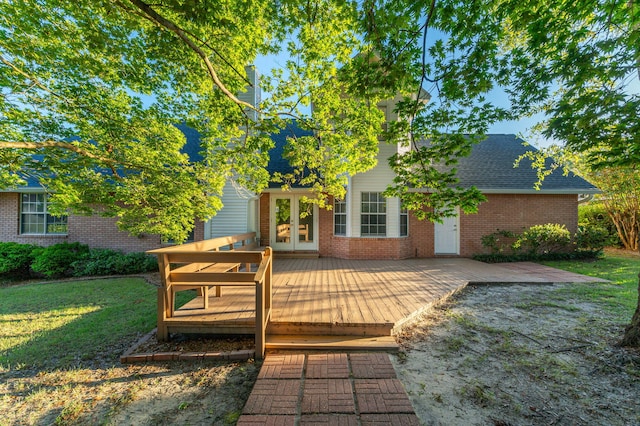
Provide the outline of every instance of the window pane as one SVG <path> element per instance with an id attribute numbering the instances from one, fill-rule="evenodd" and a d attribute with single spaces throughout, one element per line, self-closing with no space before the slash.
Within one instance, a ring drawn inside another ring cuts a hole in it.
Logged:
<path id="1" fill-rule="evenodd" d="M 67 234 L 68 230 L 67 220 L 66 216 L 57 217 L 47 214 L 47 199 L 45 194 L 42 193 L 38 194 L 21 194 L 20 234 Z"/>
<path id="2" fill-rule="evenodd" d="M 46 234 L 67 234 L 67 217 L 55 217 L 47 214 L 47 227 Z"/>
<path id="3" fill-rule="evenodd" d="M 37 234 L 45 234 L 45 226 L 44 215 L 34 214 L 27 214 L 22 216 L 22 225 L 21 227 L 22 233 Z"/>
<path id="4" fill-rule="evenodd" d="M 360 195 L 362 196 L 361 209 L 361 236 L 386 236 L 386 200 L 380 192 L 364 192 Z"/>
<path id="5" fill-rule="evenodd" d="M 408 210 L 405 208 L 401 208 L 400 213 L 400 236 L 408 236 Z"/>
<path id="6" fill-rule="evenodd" d="M 313 216 L 313 210 L 314 205 L 312 203 L 304 202 L 300 200 L 298 205 L 299 209 L 299 223 L 298 238 L 300 242 L 313 242 L 314 240 L 313 229 L 314 231 L 313 223 L 314 214 Z"/>
<path id="7" fill-rule="evenodd" d="M 281 243 L 289 243 L 290 241 L 291 232 L 290 228 L 291 224 L 291 203 L 289 198 L 278 198 L 276 201 L 276 242 Z"/>
<path id="8" fill-rule="evenodd" d="M 346 235 L 346 201 L 334 199 L 334 235 Z"/>

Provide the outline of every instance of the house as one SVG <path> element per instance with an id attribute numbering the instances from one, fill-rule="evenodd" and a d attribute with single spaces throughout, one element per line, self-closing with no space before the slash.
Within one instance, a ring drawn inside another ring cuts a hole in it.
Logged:
<path id="1" fill-rule="evenodd" d="M 320 256 L 357 259 L 397 259 L 415 257 L 454 256 L 469 257 L 482 251 L 481 237 L 499 229 L 517 232 L 536 224 L 556 223 L 563 224 L 573 233 L 577 228 L 577 208 L 580 195 L 598 192 L 594 186 L 577 176 L 556 171 L 546 178 L 540 190 L 533 189 L 538 176 L 526 160 L 518 168 L 514 168 L 514 161 L 528 150 L 534 149 L 513 135 L 489 135 L 485 141 L 475 145 L 469 157 L 461 158 L 457 168 L 461 187 L 478 187 L 488 200 L 479 206 L 478 214 L 462 214 L 445 219 L 442 224 L 418 220 L 412 213 L 402 209 L 399 198 L 383 198 L 382 193 L 395 176 L 387 161 L 392 154 L 408 148 L 380 142 L 377 167 L 349 178 L 345 200 L 331 200 L 333 210 L 320 209 L 303 198 L 311 193 L 306 188 L 294 187 L 287 191 L 274 184 L 260 194 L 255 194 L 229 181 L 226 185 L 222 201 L 224 206 L 215 217 L 205 223 L 197 223 L 193 233 L 193 241 L 255 231 L 261 245 L 273 247 L 276 252 L 307 253 Z M 125 251 L 144 251 L 160 247 L 163 243 L 159 235 L 132 236 L 117 230 L 114 218 L 71 216 L 64 218 L 55 218 L 47 213 L 45 193 L 37 182 L 29 181 L 26 187 L 0 192 L 0 240 L 48 245 L 63 241 L 84 243 L 93 247 L 119 249 Z M 269 165 L 270 173 L 290 171 L 288 163 L 281 156 L 287 136 L 310 134 L 294 125 L 272 136 L 275 144 Z M 194 161 L 199 160 L 199 136 L 195 130 L 179 125 L 187 139 L 185 150 Z M 378 104 L 388 122 L 398 119 L 393 107 L 396 98 Z M 242 97 L 244 101 L 258 103 L 260 98 L 259 86 L 255 83 Z M 253 68 L 248 68 L 248 75 L 255 82 L 258 76 Z"/>
<path id="2" fill-rule="evenodd" d="M 284 191 L 274 184 L 258 196 L 228 181 L 223 198 L 224 207 L 211 221 L 196 224 L 194 240 L 247 232 L 257 232 L 261 245 L 273 247 L 276 252 L 311 253 L 321 256 L 356 259 L 397 259 L 413 257 L 456 256 L 468 257 L 482 251 L 481 237 L 498 229 L 518 231 L 536 224 L 555 223 L 565 224 L 572 233 L 577 229 L 577 208 L 580 195 L 598 192 L 594 186 L 577 176 L 556 171 L 545 179 L 540 190 L 533 189 L 538 177 L 527 161 L 514 169 L 514 160 L 531 148 L 515 135 L 493 135 L 473 147 L 470 157 L 461 158 L 457 168 L 461 187 L 476 186 L 488 199 L 481 204 L 477 214 L 463 214 L 445 219 L 442 224 L 421 221 L 402 208 L 398 199 L 382 197 L 382 193 L 394 175 L 386 160 L 398 147 L 381 142 L 377 166 L 370 171 L 350 177 L 345 200 L 332 200 L 333 210 L 326 210 L 305 202 L 302 198 L 310 192 L 302 187 Z M 118 249 L 126 251 L 144 251 L 162 246 L 160 235 L 131 236 L 116 229 L 114 218 L 71 216 L 67 218 L 56 218 L 47 214 L 45 193 L 37 182 L 29 181 L 26 187 L 0 193 L 0 240 L 48 245 L 63 241 L 84 243 L 94 247 Z M 269 167 L 271 172 L 287 172 L 288 163 L 279 156 L 288 132 L 293 131 L 299 136 L 305 133 L 300 128 L 295 128 L 273 135 L 276 144 Z M 197 134 L 184 127 L 190 145 L 197 146 Z"/>
<path id="3" fill-rule="evenodd" d="M 546 178 L 540 190 L 533 189 L 538 177 L 527 159 L 514 169 L 514 161 L 527 151 L 533 149 L 514 135 L 492 134 L 474 147 L 469 157 L 461 158 L 457 167 L 461 187 L 477 187 L 488 199 L 479 206 L 478 214 L 459 214 L 455 217 L 445 218 L 442 224 L 419 220 L 401 207 L 399 198 L 383 198 L 382 193 L 394 176 L 386 160 L 400 148 L 381 142 L 377 166 L 370 171 L 350 177 L 345 200 L 333 200 L 333 210 L 324 210 L 305 203 L 302 196 L 309 193 L 302 187 L 285 192 L 277 188 L 270 188 L 260 195 L 260 242 L 282 252 L 305 252 L 316 253 L 320 256 L 356 259 L 397 259 L 413 257 L 454 256 L 469 257 L 482 251 L 481 237 L 499 229 L 517 232 L 536 224 L 556 223 L 563 224 L 573 233 L 577 228 L 577 208 L 580 195 L 598 193 L 597 188 L 578 176 L 557 171 Z M 276 159 L 271 162 L 272 172 L 286 166 Z"/>

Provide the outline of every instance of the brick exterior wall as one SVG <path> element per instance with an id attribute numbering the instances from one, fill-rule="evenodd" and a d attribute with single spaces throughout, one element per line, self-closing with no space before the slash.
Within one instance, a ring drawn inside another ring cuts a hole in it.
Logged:
<path id="1" fill-rule="evenodd" d="M 499 229 L 520 232 L 533 225 L 552 223 L 564 224 L 572 235 L 577 231 L 578 217 L 577 213 L 578 203 L 578 195 L 554 195 L 532 194 L 521 195 L 515 194 L 496 194 L 487 196 L 487 202 L 480 204 L 478 214 L 460 216 L 460 256 L 469 257 L 477 253 L 486 252 L 481 243 L 480 238 Z"/>
<path id="2" fill-rule="evenodd" d="M 118 230 L 116 223 L 117 218 L 107 218 L 96 216 L 70 216 L 68 220 L 69 230 L 69 241 L 86 244 L 93 248 L 101 248 L 119 250 L 126 252 L 140 252 L 161 247 L 161 238 L 157 235 L 150 235 L 144 234 L 138 237 L 132 236 L 125 232 Z"/>
<path id="3" fill-rule="evenodd" d="M 117 218 L 107 218 L 96 216 L 79 216 L 71 215 L 68 219 L 68 236 L 28 236 L 19 234 L 19 217 L 20 193 L 0 193 L 0 242 L 14 242 L 47 246 L 62 242 L 79 242 L 88 245 L 92 248 L 103 248 L 119 250 L 126 252 L 140 252 L 161 247 L 161 236 L 145 234 L 139 237 L 132 236 L 125 232 L 118 230 L 115 223 Z M 194 232 L 194 240 L 204 240 L 204 222 L 197 222 Z"/>
<path id="4" fill-rule="evenodd" d="M 413 252 L 411 237 L 391 238 L 353 238 L 333 235 L 333 210 L 320 209 L 319 226 L 319 255 L 325 257 L 334 257 L 348 259 L 401 259 L 416 256 Z M 334 200 L 330 200 L 331 206 Z"/>
<path id="5" fill-rule="evenodd" d="M 536 224 L 557 223 L 565 224 L 572 234 L 577 230 L 577 195 L 509 194 L 487 195 L 487 202 L 480 204 L 478 214 L 467 215 L 462 214 L 460 218 L 460 256 L 468 257 L 485 251 L 480 242 L 481 237 L 499 229 L 517 232 Z M 131 236 L 117 229 L 114 218 L 70 216 L 68 220 L 69 232 L 67 236 L 19 236 L 19 193 L 0 193 L 0 241 L 9 241 L 47 246 L 61 242 L 80 242 L 95 248 L 107 248 L 137 253 L 162 246 L 159 235 Z M 333 211 L 319 209 L 319 252 L 320 256 L 356 259 L 399 259 L 413 257 L 434 257 L 434 225 L 430 222 L 417 220 L 414 215 L 409 214 L 409 236 L 398 238 L 350 238 L 333 235 Z M 264 193 L 260 198 L 260 245 L 269 245 L 269 193 Z M 204 236 L 204 223 L 198 222 L 194 234 L 196 240 L 202 240 Z"/>
<path id="6" fill-rule="evenodd" d="M 23 244 L 33 244 L 41 246 L 48 246 L 66 241 L 70 241 L 67 236 L 53 235 L 44 236 L 22 235 L 19 234 L 20 228 L 20 193 L 0 193 L 0 241 L 5 242 L 15 242 Z"/>
<path id="7" fill-rule="evenodd" d="M 259 206 L 259 241 L 261 246 L 270 246 L 269 238 L 270 216 L 270 193 L 263 193 L 260 195 Z"/>
<path id="8" fill-rule="evenodd" d="M 481 237 L 499 229 L 517 232 L 534 225 L 550 223 L 564 224 L 573 235 L 577 229 L 577 195 L 509 194 L 487 195 L 487 202 L 480 204 L 478 214 L 461 214 L 459 230 L 460 234 L 460 257 L 467 257 L 487 251 L 481 246 Z M 434 245 L 435 229 L 434 224 L 428 221 L 420 221 L 413 214 L 409 214 L 409 236 L 398 238 L 353 238 L 333 235 L 333 210 L 319 209 L 319 255 L 325 257 L 333 257 L 349 259 L 400 259 L 414 257 L 436 257 Z M 260 200 L 260 228 L 262 245 L 269 245 L 269 194 L 263 194 Z"/>
<path id="9" fill-rule="evenodd" d="M 433 257 L 435 250 L 434 244 L 435 234 L 435 228 L 433 223 L 427 220 L 418 220 L 415 215 L 410 212 L 409 217 L 409 226 L 408 231 L 411 241 L 411 245 L 414 257 L 424 258 L 427 257 Z"/>

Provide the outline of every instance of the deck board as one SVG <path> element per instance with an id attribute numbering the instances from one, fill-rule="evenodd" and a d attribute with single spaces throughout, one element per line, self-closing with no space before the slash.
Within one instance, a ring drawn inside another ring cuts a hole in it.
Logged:
<path id="1" fill-rule="evenodd" d="M 411 259 L 399 261 L 386 260 L 348 260 L 329 258 L 278 259 L 276 255 L 273 266 L 273 296 L 271 322 L 272 328 L 288 334 L 293 332 L 305 334 L 305 328 L 322 327 L 324 331 L 333 328 L 362 326 L 366 332 L 371 334 L 400 325 L 444 297 L 462 288 L 469 282 L 502 282 L 534 283 L 588 280 L 590 278 L 577 275 L 560 274 L 551 268 L 527 265 L 515 266 L 489 265 L 467 259 Z M 247 325 L 255 324 L 255 288 L 226 286 L 222 290 L 222 297 L 215 297 L 215 291 L 210 291 L 209 310 L 201 310 L 202 300 L 198 297 L 177 310 L 173 321 L 190 322 L 194 324 L 210 324 L 217 321 Z"/>

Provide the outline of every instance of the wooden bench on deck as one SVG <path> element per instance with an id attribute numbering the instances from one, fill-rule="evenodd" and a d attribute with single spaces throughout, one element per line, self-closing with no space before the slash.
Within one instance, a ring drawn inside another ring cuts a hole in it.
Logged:
<path id="1" fill-rule="evenodd" d="M 203 301 L 203 310 L 209 309 L 209 287 L 216 287 L 216 297 L 221 297 L 221 287 L 226 286 L 256 286 L 256 320 L 255 324 L 256 342 L 256 357 L 263 357 L 264 351 L 266 325 L 270 317 L 272 292 L 271 285 L 271 276 L 272 252 L 270 247 L 259 251 L 255 243 L 255 233 L 244 234 L 201 241 L 149 251 L 148 253 L 157 255 L 162 285 L 158 292 L 158 340 L 168 340 L 170 319 L 175 317 L 175 295 L 177 291 L 198 289 Z M 217 331 L 214 326 L 210 328 L 213 335 Z"/>

